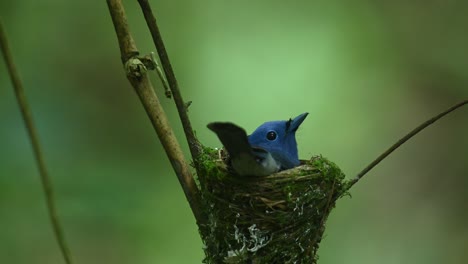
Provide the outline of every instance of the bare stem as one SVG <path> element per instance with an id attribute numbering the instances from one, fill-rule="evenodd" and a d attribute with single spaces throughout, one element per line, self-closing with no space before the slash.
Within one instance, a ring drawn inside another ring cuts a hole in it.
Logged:
<path id="1" fill-rule="evenodd" d="M 150 31 L 166 76 L 180 117 L 192 157 L 196 165 L 201 153 L 200 144 L 196 137 L 192 128 L 190 120 L 187 113 L 187 104 L 183 99 L 179 88 L 178 83 L 171 65 L 160 31 L 148 0 L 138 0 Z"/>
<path id="2" fill-rule="evenodd" d="M 193 212 L 198 224 L 203 223 L 203 215 L 201 212 L 200 195 L 189 166 L 184 157 L 183 153 L 171 127 L 168 122 L 167 117 L 163 109 L 147 75 L 145 66 L 137 57 L 138 51 L 129 30 L 125 13 L 121 0 L 107 0 L 108 6 L 117 35 L 121 53 L 128 79 L 138 95 L 155 130 L 162 144 L 174 170 L 183 189 L 185 195 Z"/>
<path id="3" fill-rule="evenodd" d="M 54 232 L 57 241 L 65 261 L 68 264 L 72 264 L 72 259 L 71 254 L 66 242 L 63 230 L 60 223 L 55 203 L 54 193 L 51 180 L 48 174 L 43 155 L 38 138 L 36 129 L 33 122 L 32 116 L 25 94 L 22 83 L 13 60 L 2 21 L 0 21 L 0 45 L 14 89 L 15 93 L 22 115 L 32 146 L 34 154 L 39 171 L 42 185 L 45 196 L 49 216 Z"/>
<path id="4" fill-rule="evenodd" d="M 159 64 L 158 60 L 155 55 L 154 52 L 151 52 L 151 58 L 153 62 L 158 75 L 163 85 L 165 92 L 166 99 L 167 98 L 172 98 L 172 96 L 170 88 L 162 69 L 161 70 L 161 66 Z"/>
<path id="5" fill-rule="evenodd" d="M 378 157 L 371 163 L 360 172 L 354 179 L 350 180 L 348 186 L 348 190 L 362 178 L 366 174 L 394 151 L 402 145 L 411 138 L 427 127 L 429 126 L 444 116 L 459 108 L 468 103 L 468 100 L 465 100 L 455 105 L 426 121 L 417 127 L 399 140 L 393 145 Z"/>

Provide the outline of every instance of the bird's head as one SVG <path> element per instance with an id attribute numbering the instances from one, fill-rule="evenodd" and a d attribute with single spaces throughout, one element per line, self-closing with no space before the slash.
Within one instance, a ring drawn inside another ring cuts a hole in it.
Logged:
<path id="1" fill-rule="evenodd" d="M 272 153 L 284 153 L 298 162 L 298 154 L 295 133 L 308 114 L 309 113 L 303 113 L 295 118 L 287 120 L 266 122 L 260 126 L 250 135 L 248 137 L 249 142 L 252 147 L 260 147 Z"/>

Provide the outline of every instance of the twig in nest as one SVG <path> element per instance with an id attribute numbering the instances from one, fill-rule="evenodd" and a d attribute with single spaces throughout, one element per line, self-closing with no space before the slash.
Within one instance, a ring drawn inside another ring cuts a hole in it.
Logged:
<path id="1" fill-rule="evenodd" d="M 399 140 L 393 145 L 378 157 L 371 163 L 366 167 L 353 179 L 349 181 L 347 189 L 349 190 L 356 183 L 366 174 L 394 151 L 415 135 L 441 118 L 468 103 L 468 100 L 465 100 L 455 105 L 426 121 L 417 127 Z"/>

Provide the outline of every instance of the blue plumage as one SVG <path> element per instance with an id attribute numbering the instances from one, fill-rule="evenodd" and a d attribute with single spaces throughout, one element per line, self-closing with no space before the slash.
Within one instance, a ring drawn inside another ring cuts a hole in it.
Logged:
<path id="1" fill-rule="evenodd" d="M 232 123 L 215 122 L 208 124 L 208 128 L 215 132 L 229 154 L 232 168 L 241 176 L 265 176 L 281 170 L 292 168 L 300 164 L 298 156 L 297 144 L 295 134 L 298 128 L 309 113 L 303 113 L 295 118 L 287 120 L 266 122 L 257 128 L 251 135 L 247 136 L 245 130 L 238 126 Z"/>

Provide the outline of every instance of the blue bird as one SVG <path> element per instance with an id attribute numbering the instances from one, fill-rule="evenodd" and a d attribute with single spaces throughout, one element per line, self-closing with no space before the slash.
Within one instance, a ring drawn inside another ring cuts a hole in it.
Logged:
<path id="1" fill-rule="evenodd" d="M 309 113 L 303 113 L 295 118 L 287 120 L 266 122 L 257 128 L 252 134 L 248 136 L 244 129 L 232 123 L 226 122 L 214 122 L 207 125 L 209 129 L 215 132 L 229 154 L 230 161 L 230 165 L 239 176 L 265 176 L 283 170 L 292 168 L 300 164 L 298 156 L 297 144 L 295 136 L 296 131 Z"/>

